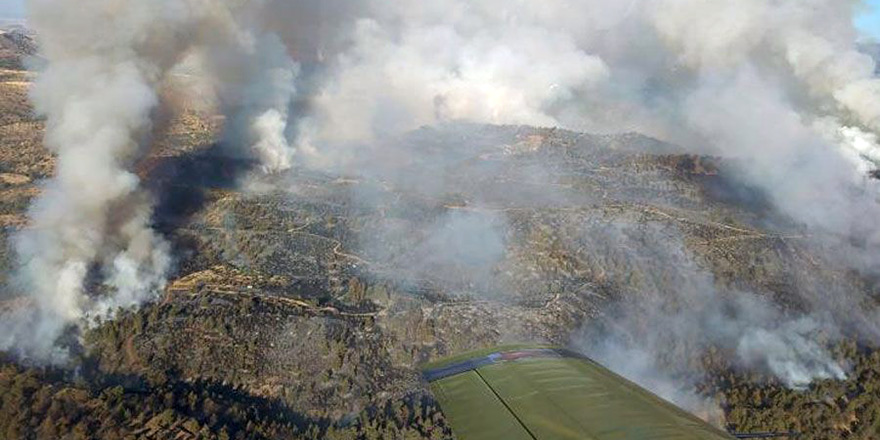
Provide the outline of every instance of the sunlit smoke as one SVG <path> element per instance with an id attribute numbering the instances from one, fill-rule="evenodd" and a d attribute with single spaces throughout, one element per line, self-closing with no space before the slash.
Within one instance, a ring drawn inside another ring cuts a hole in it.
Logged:
<path id="1" fill-rule="evenodd" d="M 290 166 L 290 149 L 283 134 L 296 68 L 280 41 L 232 18 L 248 12 L 246 8 L 221 0 L 164 0 L 155 2 L 94 0 L 73 3 L 48 0 L 30 0 L 28 24 L 37 31 L 46 66 L 30 93 L 37 112 L 46 117 L 45 145 L 57 155 L 57 172 L 30 209 L 31 224 L 14 239 L 20 265 L 17 279 L 21 290 L 31 298 L 33 310 L 3 317 L 2 349 L 14 351 L 23 358 L 39 361 L 63 362 L 64 350 L 56 347 L 56 340 L 66 328 L 111 315 L 118 308 L 136 306 L 160 293 L 172 264 L 168 243 L 151 228 L 153 197 L 143 191 L 133 166 L 150 152 L 153 123 L 160 104 L 160 88 L 172 69 L 192 52 L 213 53 L 208 48 L 224 45 L 226 55 L 237 60 L 222 75 L 236 78 L 234 97 L 221 84 L 218 88 L 235 121 L 242 121 L 241 135 L 228 137 L 243 141 L 235 146 L 256 157 L 269 172 Z"/>
<path id="2" fill-rule="evenodd" d="M 46 145 L 58 154 L 58 175 L 31 209 L 32 226 L 17 238 L 22 281 L 37 306 L 32 325 L 10 320 L 13 336 L 0 341 L 34 358 L 55 358 L 55 340 L 65 326 L 147 300 L 160 290 L 171 263 L 167 245 L 150 227 L 152 202 L 130 169 L 149 151 L 149 135 L 164 77 L 184 60 L 193 60 L 227 119 L 225 143 L 257 159 L 266 171 L 286 170 L 297 160 L 314 167 L 343 166 L 365 146 L 424 125 L 453 121 L 550 126 L 607 133 L 638 131 L 688 148 L 738 159 L 740 180 L 764 191 L 776 209 L 813 232 L 834 235 L 850 268 L 876 272 L 878 192 L 868 175 L 880 157 L 880 84 L 873 59 L 858 51 L 851 19 L 857 0 L 633 0 L 628 2 L 550 0 L 543 2 L 488 0 L 295 2 L 265 0 L 246 5 L 224 0 L 89 0 L 77 3 L 31 0 L 31 23 L 39 33 L 48 64 L 33 92 L 37 110 L 47 118 Z M 729 344 L 744 366 L 766 369 L 792 387 L 820 378 L 841 378 L 843 373 L 820 345 L 809 341 L 811 332 L 836 328 L 836 319 L 790 317 L 763 299 L 752 303 L 727 299 L 702 270 L 684 270 L 692 262 L 675 251 L 663 255 L 677 258 L 678 320 L 656 322 L 684 344 Z M 494 219 L 452 214 L 430 227 L 416 269 L 459 264 L 463 253 L 470 253 L 468 234 L 487 239 L 477 275 L 485 275 L 504 247 Z M 623 307 L 622 325 L 639 314 Z M 654 362 L 659 354 L 624 345 L 622 350 L 642 350 Z M 808 298 L 813 309 L 821 309 L 822 296 Z M 112 292 L 97 295 L 93 279 Z M 838 301 L 835 313 L 858 301 Z"/>

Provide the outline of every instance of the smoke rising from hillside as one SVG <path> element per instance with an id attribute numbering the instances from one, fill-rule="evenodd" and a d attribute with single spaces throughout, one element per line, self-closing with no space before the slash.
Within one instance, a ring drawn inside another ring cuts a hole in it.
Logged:
<path id="1" fill-rule="evenodd" d="M 675 227 L 651 222 L 639 225 L 611 223 L 585 226 L 584 236 L 592 249 L 626 261 L 625 265 L 608 274 L 612 282 L 626 286 L 623 299 L 600 318 L 590 323 L 572 338 L 574 346 L 615 371 L 679 405 L 697 413 L 714 412 L 716 405 L 695 394 L 696 385 L 706 374 L 701 358 L 710 348 L 731 354 L 731 365 L 770 374 L 789 387 L 802 388 L 820 379 L 845 379 L 846 373 L 822 343 L 819 335 L 830 341 L 838 336 L 838 329 L 826 315 L 802 316 L 786 314 L 767 299 L 754 294 L 718 287 L 711 273 L 702 268 L 685 246 L 684 238 Z M 639 274 L 639 280 L 627 282 L 622 280 L 630 274 Z"/>
<path id="2" fill-rule="evenodd" d="M 761 189 L 775 208 L 812 232 L 834 236 L 844 265 L 875 274 L 880 235 L 874 223 L 879 213 L 877 184 L 867 177 L 880 156 L 877 134 L 880 129 L 880 80 L 875 75 L 875 61 L 857 50 L 857 33 L 851 22 L 858 0 L 750 0 L 731 2 L 716 0 L 633 0 L 619 3 L 595 0 L 534 2 L 489 0 L 391 3 L 366 0 L 352 5 L 333 25 L 348 21 L 351 31 L 328 46 L 300 47 L 299 55 L 319 58 L 320 75 L 309 83 L 302 115 L 293 133 L 303 161 L 315 166 L 358 164 L 361 145 L 421 126 L 459 120 L 488 123 L 554 126 L 599 133 L 636 131 L 701 152 L 737 159 L 741 182 Z M 675 322 L 656 320 L 658 334 L 666 331 L 688 343 L 704 339 L 707 327 L 720 326 L 729 331 L 706 342 L 740 341 L 741 347 L 724 346 L 738 353 L 743 366 L 765 368 L 793 387 L 818 378 L 841 377 L 844 371 L 809 337 L 822 329 L 834 333 L 838 323 L 861 336 L 877 340 L 871 314 L 846 317 L 864 298 L 830 298 L 834 292 L 803 292 L 812 310 L 830 309 L 832 317 L 785 317 L 782 311 L 759 315 L 744 310 L 774 309 L 768 304 L 747 307 L 716 294 L 712 282 L 705 282 L 706 301 L 683 302 L 681 320 L 697 319 L 686 333 Z M 756 323 L 749 316 L 761 316 L 766 320 Z"/>
<path id="3" fill-rule="evenodd" d="M 167 245 L 150 227 L 152 197 L 141 193 L 133 167 L 147 152 L 162 85 L 181 64 L 191 63 L 227 119 L 227 144 L 257 157 L 268 172 L 288 169 L 295 159 L 316 167 L 362 164 L 363 145 L 425 125 L 454 121 L 552 126 L 603 133 L 637 131 L 696 150 L 740 159 L 742 180 L 763 190 L 779 210 L 816 231 L 836 234 L 847 246 L 848 263 L 861 270 L 876 270 L 878 190 L 866 177 L 880 156 L 880 81 L 874 75 L 874 61 L 857 51 L 851 17 L 857 0 L 628 0 L 551 0 L 543 2 L 496 0 L 384 1 L 259 1 L 250 3 L 219 0 L 92 0 L 73 2 L 32 0 L 30 21 L 40 35 L 48 65 L 32 93 L 38 110 L 48 118 L 47 145 L 59 154 L 58 174 L 31 210 L 34 225 L 19 236 L 16 246 L 22 263 L 21 281 L 38 307 L 35 324 L 4 319 L 13 330 L 0 346 L 40 359 L 53 358 L 55 338 L 65 326 L 155 297 L 172 262 Z M 839 375 L 822 350 L 806 341 L 803 321 L 759 327 L 736 312 L 729 321 L 698 320 L 697 325 L 730 327 L 744 365 L 765 364 L 790 384 Z M 422 254 L 439 255 L 444 266 L 468 250 L 467 233 L 492 238 L 496 220 L 462 215 L 438 223 Z M 502 239 L 491 239 L 484 261 L 496 261 Z M 779 344 L 797 349 L 782 360 L 769 356 Z M 709 281 L 694 291 L 720 302 Z M 96 297 L 92 280 L 99 280 L 110 293 Z M 689 342 L 695 331 L 671 334 Z M 659 320 L 656 325 L 676 329 L 674 323 Z"/>
<path id="4" fill-rule="evenodd" d="M 36 111 L 46 117 L 45 145 L 57 154 L 57 173 L 30 209 L 31 225 L 16 237 L 15 246 L 21 266 L 18 276 L 20 287 L 33 301 L 34 310 L 26 316 L 4 316 L 2 349 L 15 349 L 22 357 L 42 361 L 62 361 L 65 353 L 54 345 L 65 327 L 110 315 L 117 307 L 132 307 L 158 295 L 172 262 L 168 244 L 151 228 L 153 199 L 142 191 L 134 167 L 151 149 L 151 134 L 160 103 L 160 89 L 174 67 L 191 54 L 200 52 L 209 72 L 215 72 L 217 95 L 234 122 L 229 136 L 250 149 L 268 171 L 288 168 L 290 149 L 283 136 L 296 68 L 279 42 L 237 18 L 249 12 L 231 2 L 204 0 L 120 1 L 116 0 L 89 0 L 75 3 L 46 0 L 29 1 L 29 23 L 38 33 L 47 64 L 31 92 Z"/>
<path id="5" fill-rule="evenodd" d="M 784 211 L 798 220 L 842 235 L 859 234 L 871 244 L 877 239 L 865 223 L 875 212 L 871 191 L 861 196 L 841 196 L 841 188 L 864 188 L 865 172 L 880 155 L 875 132 L 880 130 L 880 80 L 874 76 L 874 60 L 858 51 L 851 18 L 858 1 L 771 1 L 635 0 L 613 4 L 594 0 L 544 2 L 540 3 L 447 0 L 433 3 L 365 1 L 349 8 L 339 21 L 351 20 L 352 31 L 334 54 L 321 45 L 300 51 L 319 53 L 325 61 L 319 85 L 310 90 L 309 111 L 298 127 L 298 146 L 327 160 L 337 159 L 337 147 L 448 120 L 552 126 L 595 132 L 637 131 L 701 151 L 740 157 L 750 161 L 743 178 L 766 189 Z M 353 19 L 351 9 L 361 12 L 361 18 Z"/>

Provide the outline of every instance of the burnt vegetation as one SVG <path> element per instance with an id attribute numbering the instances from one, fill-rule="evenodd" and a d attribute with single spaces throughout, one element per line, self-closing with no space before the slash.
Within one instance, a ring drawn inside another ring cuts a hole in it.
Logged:
<path id="1" fill-rule="evenodd" d="M 453 434 L 418 373 L 421 363 L 450 354 L 516 340 L 568 345 L 571 332 L 615 302 L 630 297 L 649 281 L 670 289 L 675 277 L 660 261 L 645 269 L 617 242 L 583 241 L 584 224 L 602 231 L 611 226 L 673 228 L 682 234 L 685 245 L 721 286 L 758 292 L 792 310 L 801 309 L 798 292 L 820 290 L 832 292 L 865 289 L 865 281 L 816 256 L 795 230 L 775 230 L 792 225 L 768 220 L 773 214 L 759 192 L 734 184 L 720 159 L 685 155 L 675 147 L 638 135 L 594 136 L 549 129 L 467 126 L 452 130 L 423 129 L 401 140 L 399 148 L 417 147 L 425 163 L 442 163 L 458 148 L 440 174 L 382 170 L 349 176 L 302 169 L 271 183 L 269 191 L 245 192 L 238 184 L 254 163 L 226 156 L 216 142 L 218 125 L 209 114 L 187 113 L 168 125 L 154 152 L 137 170 L 159 200 L 153 223 L 175 247 L 175 271 L 166 289 L 151 303 L 88 328 L 70 365 L 62 369 L 34 367 L 7 356 L 0 358 L 0 439 L 448 439 Z M 763 374 L 745 372 L 730 363 L 731 353 L 714 349 L 700 359 L 666 359 L 670 363 L 700 362 L 707 372 L 699 391 L 724 409 L 725 426 L 734 432 L 796 431 L 802 439 L 874 439 L 880 435 L 880 350 L 846 340 L 834 344 L 834 355 L 847 369 L 847 380 L 823 380 L 796 391 Z M 0 70 L 0 223 L 5 251 L 0 256 L 5 278 L 14 267 L 7 240 L 27 223 L 25 209 L 55 165 L 52 156 L 40 145 L 43 123 L 34 117 L 26 97 L 27 73 Z M 486 272 L 470 272 L 441 258 L 414 269 L 416 257 L 437 254 L 420 235 L 397 232 L 430 228 L 455 215 L 480 215 L 507 224 L 501 240 L 509 250 Z M 27 307 L 10 283 L 0 297 L 0 310 Z M 442 194 L 430 190 L 432 178 L 449 185 Z M 551 186 L 557 198 L 533 197 Z M 4 67 L 18 69 L 22 62 L 3 59 Z M 12 36 L 1 35 L 0 47 L 7 47 Z"/>

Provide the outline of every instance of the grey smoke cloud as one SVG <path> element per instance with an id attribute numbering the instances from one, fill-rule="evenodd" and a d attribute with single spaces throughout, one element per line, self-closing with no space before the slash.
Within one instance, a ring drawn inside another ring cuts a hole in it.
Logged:
<path id="1" fill-rule="evenodd" d="M 634 130 L 701 151 L 717 151 L 754 160 L 760 164 L 746 176 L 782 201 L 781 207 L 798 220 L 845 235 L 851 233 L 853 218 L 831 218 L 810 207 L 802 209 L 798 194 L 818 193 L 827 201 L 865 205 L 860 197 L 845 201 L 837 189 L 842 186 L 864 186 L 865 171 L 874 167 L 879 151 L 876 137 L 880 81 L 874 75 L 874 60 L 858 51 L 851 17 L 858 2 L 748 0 L 744 2 L 643 0 L 615 3 L 588 0 L 542 2 L 540 6 L 522 2 L 469 2 L 449 0 L 429 5 L 414 3 L 361 2 L 362 18 L 353 19 L 347 45 L 335 53 L 324 53 L 326 68 L 322 86 L 312 92 L 308 117 L 302 119 L 297 144 L 307 155 L 334 155 L 333 144 L 372 138 L 450 120 L 554 126 L 600 132 Z M 811 173 L 792 169 L 796 156 L 816 164 L 828 163 L 830 170 L 819 174 L 817 179 L 791 179 Z"/>
<path id="2" fill-rule="evenodd" d="M 693 149 L 741 159 L 741 179 L 763 190 L 778 209 L 814 231 L 838 235 L 848 247 L 847 263 L 861 270 L 876 271 L 877 187 L 866 176 L 880 156 L 880 86 L 872 59 L 858 51 L 851 19 L 856 0 L 634 0 L 627 2 L 551 0 L 545 2 L 481 0 L 319 2 L 193 0 L 68 2 L 33 0 L 31 22 L 40 34 L 49 64 L 35 88 L 33 101 L 48 120 L 47 145 L 59 154 L 59 174 L 31 210 L 35 226 L 21 235 L 17 246 L 23 266 L 22 278 L 39 309 L 40 336 L 7 338 L 0 349 L 13 345 L 34 358 L 52 358 L 54 339 L 64 326 L 151 298 L 160 289 L 170 263 L 167 246 L 149 227 L 150 199 L 142 195 L 131 166 L 145 154 L 161 81 L 182 64 L 191 64 L 211 97 L 228 117 L 226 140 L 261 160 L 266 171 L 281 171 L 297 161 L 320 168 L 349 169 L 369 158 L 401 160 L 381 148 L 382 139 L 426 125 L 455 121 L 552 126 L 605 133 L 634 130 Z M 676 322 L 657 322 L 680 341 L 738 341 L 735 349 L 744 365 L 769 369 L 794 387 L 812 379 L 841 375 L 822 348 L 809 342 L 808 334 L 826 321 L 788 319 L 780 313 L 762 317 L 775 326 L 749 321 L 747 310 L 773 308 L 730 302 L 699 269 L 679 270 L 671 275 L 683 293 L 676 297 L 691 311 Z M 430 267 L 455 265 L 476 257 L 485 274 L 503 252 L 503 225 L 475 214 L 453 214 L 436 222 L 417 252 Z M 96 300 L 83 287 L 95 267 L 114 293 Z M 448 183 L 437 179 L 417 191 L 436 195 Z M 671 251 L 659 254 L 691 267 L 689 259 Z M 641 294 L 659 291 L 657 286 L 646 285 Z M 469 247 L 479 239 L 489 241 L 477 249 Z M 610 234 L 607 229 L 585 234 Z"/>
<path id="3" fill-rule="evenodd" d="M 705 373 L 700 358 L 711 347 L 730 354 L 733 366 L 765 372 L 790 387 L 802 388 L 819 379 L 845 379 L 846 373 L 817 337 L 823 334 L 827 341 L 837 337 L 837 327 L 826 315 L 802 316 L 786 314 L 769 300 L 752 293 L 719 288 L 712 276 L 685 247 L 682 235 L 672 226 L 651 222 L 639 225 L 598 222 L 584 226 L 583 239 L 593 252 L 618 262 L 607 274 L 609 283 L 625 286 L 624 297 L 601 318 L 587 325 L 571 339 L 574 346 L 619 373 L 677 404 L 699 414 L 710 415 L 718 413 L 717 405 L 693 391 Z"/>
<path id="4" fill-rule="evenodd" d="M 399 283 L 413 285 L 425 284 L 441 286 L 453 293 L 477 294 L 484 297 L 496 294 L 492 289 L 497 288 L 496 268 L 506 255 L 505 233 L 506 223 L 504 216 L 489 212 L 471 212 L 454 210 L 439 216 L 429 217 L 422 221 L 410 219 L 390 219 L 382 221 L 362 234 L 362 247 L 367 254 L 391 268 L 389 273 L 383 274 L 388 278 Z"/>
<path id="5" fill-rule="evenodd" d="M 878 185 L 867 177 L 880 156 L 877 140 L 880 81 L 875 74 L 875 61 L 859 51 L 851 16 L 860 1 L 810 0 L 748 0 L 735 2 L 694 0 L 637 0 L 613 3 L 598 0 L 531 2 L 446 0 L 437 3 L 362 1 L 362 18 L 352 19 L 353 29 L 337 53 L 324 53 L 325 77 L 309 94 L 310 111 L 300 120 L 297 143 L 304 161 L 317 167 L 352 159 L 351 149 L 338 146 L 377 139 L 424 125 L 460 120 L 476 122 L 554 126 L 594 132 L 638 131 L 695 151 L 736 159 L 738 179 L 763 191 L 775 208 L 812 232 L 831 235 L 844 266 L 873 274 L 877 267 Z M 781 311 L 757 323 L 744 310 L 771 308 L 770 303 L 747 307 L 716 293 L 711 279 L 689 288 L 688 284 L 707 276 L 697 269 L 677 278 L 684 290 L 702 293 L 685 298 L 694 314 L 680 316 L 682 322 L 695 322 L 682 334 L 679 322 L 656 323 L 683 341 L 696 341 L 710 324 L 721 326 L 742 347 L 732 347 L 744 366 L 766 368 L 788 384 L 796 387 L 817 378 L 840 377 L 842 373 L 820 346 L 809 342 L 810 333 L 842 322 L 862 336 L 875 338 L 868 315 L 853 320 L 842 315 L 860 302 L 861 298 L 828 298 L 835 293 L 804 293 L 815 310 L 833 302 L 832 319 L 785 319 Z M 708 305 L 717 303 L 741 312 L 731 315 Z M 716 342 L 724 339 L 720 333 L 707 332 Z M 765 322 L 786 322 L 768 329 Z M 771 350 L 785 344 L 790 350 Z"/>
<path id="6" fill-rule="evenodd" d="M 29 211 L 32 224 L 14 239 L 21 268 L 17 276 L 20 288 L 32 301 L 33 312 L 3 317 L 4 336 L 0 349 L 15 351 L 24 358 L 40 361 L 62 361 L 64 352 L 54 345 L 64 329 L 108 317 L 118 308 L 133 307 L 158 295 L 172 262 L 168 244 L 150 227 L 153 199 L 140 189 L 139 177 L 133 172 L 134 165 L 149 152 L 151 131 L 160 103 L 160 89 L 178 64 L 201 53 L 217 94 L 234 121 L 230 135 L 261 161 L 268 172 L 288 168 L 290 149 L 283 135 L 296 67 L 281 44 L 245 18 L 251 6 L 216 0 L 166 0 L 153 2 L 94 0 L 73 3 L 50 0 L 30 0 L 28 23 L 38 32 L 42 54 L 48 63 L 30 93 L 37 112 L 46 117 L 45 145 L 57 155 L 57 175 L 47 183 Z"/>

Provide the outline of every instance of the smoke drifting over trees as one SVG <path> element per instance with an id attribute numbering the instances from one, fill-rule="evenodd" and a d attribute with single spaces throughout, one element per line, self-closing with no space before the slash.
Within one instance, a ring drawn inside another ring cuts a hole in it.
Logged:
<path id="1" fill-rule="evenodd" d="M 32 225 L 15 241 L 21 265 L 19 282 L 37 306 L 31 317 L 4 318 L 0 347 L 38 361 L 63 361 L 65 353 L 55 345 L 64 328 L 111 314 L 117 307 L 132 307 L 157 296 L 173 263 L 168 244 L 150 226 L 154 198 L 143 191 L 133 168 L 149 151 L 163 87 L 186 71 L 226 117 L 225 145 L 258 160 L 266 172 L 284 171 L 294 165 L 342 171 L 371 164 L 370 159 L 401 160 L 383 149 L 383 140 L 425 125 L 457 121 L 548 126 L 601 133 L 637 131 L 689 149 L 738 159 L 742 183 L 761 188 L 776 209 L 838 246 L 847 267 L 875 275 L 879 245 L 877 185 L 867 177 L 880 160 L 880 84 L 873 59 L 859 51 L 851 17 L 859 2 L 852 0 L 636 0 L 616 2 L 597 0 L 504 1 L 500 0 L 361 1 L 93 0 L 74 2 L 31 0 L 29 23 L 37 30 L 47 63 L 32 93 L 38 111 L 47 118 L 46 145 L 58 154 L 58 173 L 31 209 Z M 706 337 L 700 329 L 714 329 L 708 343 L 731 343 L 745 366 L 765 366 L 793 387 L 817 378 L 839 378 L 845 374 L 807 334 L 817 328 L 854 331 L 864 338 L 878 338 L 877 317 L 872 311 L 843 319 L 864 298 L 836 298 L 827 316 L 786 319 L 773 310 L 757 316 L 747 312 L 767 308 L 756 299 L 727 300 L 681 250 L 665 246 L 662 251 L 639 254 L 668 259 L 681 284 L 676 303 L 682 318 L 648 321 L 682 340 Z M 503 255 L 504 220 L 457 213 L 428 230 L 415 269 L 477 264 L 479 282 L 492 275 L 489 267 Z M 623 232 L 589 227 L 583 233 L 589 239 Z M 813 310 L 824 308 L 823 296 L 806 296 Z M 537 203 L 560 194 L 521 194 Z M 441 193 L 445 182 L 437 182 L 425 192 Z M 384 173 L 386 162 L 364 173 Z M 691 327 L 673 323 L 695 317 Z M 624 307 L 620 325 L 628 324 Z"/>
<path id="2" fill-rule="evenodd" d="M 46 146 L 58 155 L 58 173 L 29 211 L 34 223 L 15 240 L 21 266 L 20 283 L 37 305 L 33 315 L 5 318 L 9 331 L 4 335 L 2 347 L 14 346 L 22 356 L 43 360 L 63 361 L 64 353 L 53 346 L 65 326 L 105 316 L 118 307 L 130 307 L 154 297 L 163 286 L 172 260 L 167 243 L 151 229 L 152 196 L 143 192 L 133 167 L 149 152 L 151 131 L 160 105 L 159 91 L 175 67 L 188 56 L 198 56 L 217 73 L 208 78 L 231 117 L 237 145 L 248 146 L 268 171 L 289 167 L 289 149 L 281 133 L 286 123 L 287 105 L 292 96 L 295 67 L 278 41 L 244 24 L 245 7 L 223 2 L 199 1 L 120 2 L 99 0 L 76 3 L 37 0 L 29 3 L 29 23 L 39 33 L 42 53 L 47 63 L 31 93 L 37 112 L 47 117 Z M 111 293 L 96 298 L 88 285 L 93 279 L 99 279 Z"/>
<path id="3" fill-rule="evenodd" d="M 363 144 L 420 126 L 458 120 L 491 123 L 554 126 L 600 133 L 638 131 L 696 151 L 739 159 L 737 174 L 743 183 L 762 189 L 775 208 L 819 234 L 829 234 L 846 265 L 869 274 L 877 270 L 877 186 L 867 178 L 880 156 L 877 140 L 880 87 L 874 60 L 859 51 L 852 17 L 858 1 L 675 1 L 671 0 L 514 2 L 449 0 L 430 4 L 362 2 L 326 24 L 333 29 L 353 29 L 343 42 L 298 49 L 300 54 L 319 53 L 322 66 L 308 90 L 308 105 L 293 131 L 304 162 L 314 165 L 345 167 L 365 164 L 360 155 L 384 156 Z M 716 292 L 711 279 L 694 268 L 690 258 L 682 257 L 673 269 L 682 285 L 646 287 L 654 293 L 679 288 L 665 306 L 678 306 L 676 314 L 650 322 L 686 342 L 709 336 L 707 343 L 737 344 L 743 365 L 768 368 L 791 386 L 800 386 L 816 378 L 841 377 L 844 371 L 809 337 L 817 328 L 836 333 L 836 322 L 869 339 L 877 338 L 875 312 L 847 314 L 861 305 L 861 298 L 803 292 L 810 306 L 833 316 L 786 319 L 750 294 L 733 301 Z M 640 304 L 636 317 L 652 316 L 649 305 Z M 643 341 L 655 357 L 663 344 Z M 533 199 L 552 199 L 559 194 L 541 194 Z M 610 231 L 599 230 L 586 233 L 602 236 Z"/>

